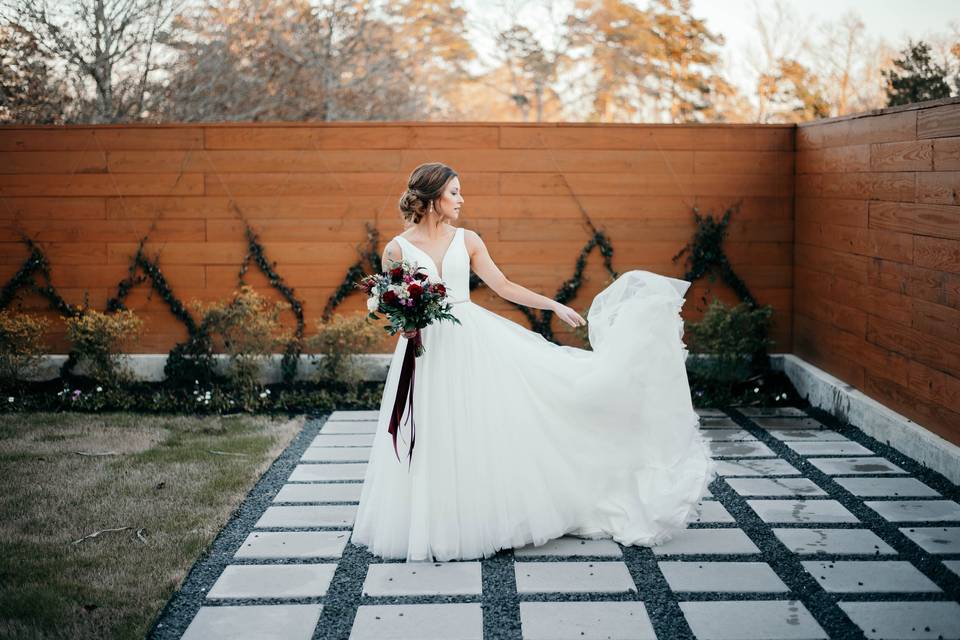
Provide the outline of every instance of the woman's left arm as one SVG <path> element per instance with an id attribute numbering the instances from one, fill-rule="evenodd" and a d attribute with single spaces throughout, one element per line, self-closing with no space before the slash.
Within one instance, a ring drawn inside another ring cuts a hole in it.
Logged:
<path id="1" fill-rule="evenodd" d="M 472 269 L 489 288 L 506 300 L 529 307 L 553 311 L 563 321 L 574 327 L 585 325 L 586 321 L 572 308 L 511 281 L 504 275 L 491 258 L 482 238 L 472 230 L 465 229 L 465 242 L 470 259 Z"/>

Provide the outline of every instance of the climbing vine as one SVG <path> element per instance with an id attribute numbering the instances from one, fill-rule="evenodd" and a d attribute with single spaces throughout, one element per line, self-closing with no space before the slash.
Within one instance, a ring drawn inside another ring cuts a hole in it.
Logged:
<path id="1" fill-rule="evenodd" d="M 612 264 L 613 248 L 611 242 L 602 231 L 594 230 L 593 234 L 582 249 L 576 261 L 573 275 L 561 284 L 553 298 L 563 305 L 574 299 L 583 282 L 583 273 L 585 269 L 587 258 L 594 248 L 599 248 L 605 268 L 612 278 L 617 278 L 619 274 L 614 270 Z M 540 309 L 538 314 L 528 307 L 518 304 L 512 303 L 524 313 L 533 330 L 539 333 L 549 340 L 556 342 L 552 328 L 553 311 Z"/>
<path id="2" fill-rule="evenodd" d="M 735 273 L 724 251 L 723 242 L 726 236 L 731 215 L 739 210 L 739 202 L 726 209 L 722 216 L 718 218 L 709 213 L 701 215 L 697 207 L 692 207 L 696 228 L 692 240 L 673 257 L 674 263 L 686 254 L 686 272 L 683 278 L 692 282 L 709 273 L 712 279 L 717 272 L 722 281 L 733 289 L 740 299 L 753 307 L 757 307 L 757 302 L 742 279 Z"/>
<path id="3" fill-rule="evenodd" d="M 329 319 L 337 306 L 353 292 L 357 291 L 355 284 L 365 273 L 365 266 L 373 272 L 380 272 L 382 268 L 379 245 L 379 232 L 368 223 L 366 248 L 357 250 L 361 257 L 347 269 L 343 280 L 331 295 L 326 304 L 323 315 L 324 319 Z M 576 261 L 573 275 L 561 284 L 554 296 L 555 300 L 565 304 L 575 297 L 583 281 L 583 274 L 588 256 L 595 248 L 599 248 L 607 272 L 615 279 L 618 275 L 612 266 L 613 247 L 610 241 L 604 233 L 593 228 L 593 234 L 582 249 Z M 541 309 L 538 315 L 532 308 L 512 302 L 525 315 L 532 329 L 552 341 L 556 342 L 552 328 L 553 311 Z M 471 270 L 469 282 L 470 292 L 484 285 L 483 281 Z"/>
<path id="4" fill-rule="evenodd" d="M 72 317 L 79 313 L 79 309 L 68 303 L 60 296 L 55 287 L 51 284 L 48 259 L 40 247 L 36 245 L 32 239 L 21 233 L 21 240 L 28 246 L 29 254 L 18 270 L 4 286 L 0 292 L 0 309 L 6 308 L 11 304 L 19 290 L 24 289 L 33 290 L 48 300 L 51 307 L 62 315 Z M 42 285 L 37 282 L 35 276 L 38 272 L 47 283 Z"/>
<path id="5" fill-rule="evenodd" d="M 249 225 L 245 223 L 245 232 L 248 244 L 248 251 L 241 266 L 238 279 L 240 286 L 246 284 L 243 277 L 246 272 L 251 261 L 255 263 L 269 280 L 271 286 L 280 292 L 283 297 L 289 304 L 296 318 L 296 326 L 294 337 L 287 343 L 281 363 L 282 378 L 285 384 L 291 384 L 296 376 L 298 362 L 303 349 L 305 324 L 302 304 L 300 300 L 296 298 L 294 291 L 275 270 L 276 262 L 270 262 L 265 255 L 265 251 L 257 235 Z"/>
<path id="6" fill-rule="evenodd" d="M 356 283 L 369 271 L 365 271 L 365 264 L 371 273 L 378 273 L 382 271 L 382 267 L 379 246 L 379 231 L 369 222 L 365 224 L 367 237 L 366 247 L 362 249 L 357 249 L 359 256 L 358 260 L 348 267 L 343 280 L 327 300 L 322 316 L 325 321 L 329 321 L 335 309 L 344 299 L 357 290 Z"/>

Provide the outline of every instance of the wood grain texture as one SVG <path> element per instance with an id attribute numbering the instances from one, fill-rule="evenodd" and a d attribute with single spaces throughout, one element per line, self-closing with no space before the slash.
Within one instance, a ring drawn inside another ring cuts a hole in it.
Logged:
<path id="1" fill-rule="evenodd" d="M 960 396 L 960 165 L 960 103 L 801 126 L 797 135 L 797 178 L 795 182 L 794 319 L 794 345 L 797 353 L 949 440 L 960 444 L 960 415 L 956 399 Z"/>

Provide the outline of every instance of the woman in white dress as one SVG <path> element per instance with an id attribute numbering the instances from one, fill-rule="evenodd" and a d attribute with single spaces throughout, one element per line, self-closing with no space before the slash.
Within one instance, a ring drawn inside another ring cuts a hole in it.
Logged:
<path id="1" fill-rule="evenodd" d="M 398 207 L 410 227 L 385 245 L 383 268 L 401 259 L 420 264 L 432 277 L 443 280 L 459 324 L 441 320 L 421 330 L 425 353 L 417 359 L 414 390 L 415 448 L 408 463 L 409 432 L 401 425 L 398 443 L 400 462 L 387 429 L 408 337 L 400 334 L 386 380 L 374 441 L 361 494 L 351 540 L 381 557 L 421 561 L 465 560 L 491 556 L 501 549 L 543 544 L 564 534 L 590 538 L 611 538 L 625 545 L 657 545 L 686 528 L 715 473 L 716 464 L 699 430 L 688 387 L 680 310 L 689 283 L 644 271 L 626 271 L 594 298 L 588 314 L 591 351 L 560 344 L 470 301 L 469 280 L 471 268 L 498 296 L 529 307 L 552 310 L 560 320 L 574 327 L 586 322 L 574 309 L 512 282 L 497 268 L 478 233 L 455 226 L 463 201 L 458 174 L 441 163 L 428 163 L 414 169 Z"/>

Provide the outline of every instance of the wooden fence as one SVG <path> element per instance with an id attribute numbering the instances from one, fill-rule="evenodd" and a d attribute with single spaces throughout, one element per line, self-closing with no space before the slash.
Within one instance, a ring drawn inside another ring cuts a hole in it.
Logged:
<path id="1" fill-rule="evenodd" d="M 794 352 L 953 442 L 960 443 L 960 99 L 802 125 L 797 130 L 796 233 L 794 287 Z"/>
<path id="2" fill-rule="evenodd" d="M 613 241 L 615 270 L 646 269 L 681 277 L 684 265 L 671 261 L 693 233 L 692 207 L 718 214 L 739 201 L 725 246 L 735 268 L 759 301 L 775 306 L 774 350 L 794 352 L 954 442 L 960 442 L 960 156 L 960 100 L 952 99 L 794 126 L 431 123 L 219 124 L 147 126 L 7 127 L 0 131 L 0 280 L 7 282 L 28 256 L 20 232 L 36 240 L 50 259 L 52 283 L 67 301 L 102 308 L 125 276 L 139 239 L 148 234 L 148 253 L 160 252 L 160 267 L 182 301 L 225 299 L 234 289 L 246 250 L 245 223 L 256 232 L 278 272 L 302 302 L 309 336 L 328 299 L 365 242 L 365 224 L 375 225 L 383 243 L 404 228 L 395 206 L 411 168 L 425 161 L 444 161 L 459 171 L 465 201 L 460 224 L 481 233 L 496 263 L 513 280 L 549 296 L 573 273 L 575 260 L 591 233 L 584 214 Z M 143 341 L 131 352 L 164 353 L 187 332 L 145 282 L 126 299 L 148 323 Z M 684 317 L 696 320 L 711 297 L 736 302 L 724 284 L 700 281 L 690 291 Z M 588 258 L 585 283 L 571 305 L 583 311 L 608 278 L 596 249 Z M 482 288 L 471 293 L 474 300 L 526 326 L 527 321 L 515 307 Z M 18 307 L 57 316 L 38 295 L 19 295 Z M 281 297 L 254 267 L 245 278 L 271 299 Z M 61 322 L 50 336 L 55 352 L 66 349 Z M 580 344 L 557 320 L 553 322 L 561 343 Z M 355 294 L 338 311 L 360 310 L 364 300 Z"/>
<path id="3" fill-rule="evenodd" d="M 160 252 L 160 266 L 181 301 L 224 299 L 233 291 L 246 250 L 244 219 L 258 233 L 268 258 L 303 303 L 307 335 L 313 332 L 326 302 L 365 242 L 365 222 L 378 227 L 382 243 L 404 229 L 396 205 L 410 171 L 420 162 L 445 161 L 459 171 L 465 203 L 460 224 L 481 233 L 494 260 L 509 278 L 550 297 L 573 272 L 575 260 L 591 234 L 582 211 L 613 241 L 615 270 L 647 269 L 680 277 L 684 266 L 671 260 L 693 233 L 692 206 L 717 213 L 740 200 L 742 207 L 732 220 L 726 248 L 735 268 L 760 302 L 774 305 L 776 350 L 791 350 L 794 164 L 794 126 L 691 125 L 335 123 L 325 124 L 260 123 L 141 126 L 12 127 L 0 128 L 0 281 L 7 282 L 28 256 L 20 231 L 37 241 L 49 257 L 53 285 L 71 303 L 80 304 L 86 292 L 92 306 L 101 310 L 124 278 L 140 238 L 148 234 L 148 253 Z M 144 339 L 130 352 L 163 353 L 187 335 L 184 327 L 144 282 L 126 300 L 146 321 Z M 598 249 L 588 258 L 586 281 L 571 305 L 582 311 L 608 280 Z M 684 315 L 695 320 L 713 295 L 736 302 L 724 284 L 702 281 L 691 290 Z M 515 307 L 483 287 L 471 293 L 474 300 L 528 327 L 527 321 Z M 273 300 L 281 298 L 254 266 L 245 279 Z M 22 308 L 57 316 L 38 295 L 19 296 Z M 552 325 L 562 343 L 580 345 L 560 321 Z M 66 350 L 61 321 L 50 338 L 56 352 Z M 338 311 L 360 310 L 364 300 L 358 295 L 346 300 Z"/>

